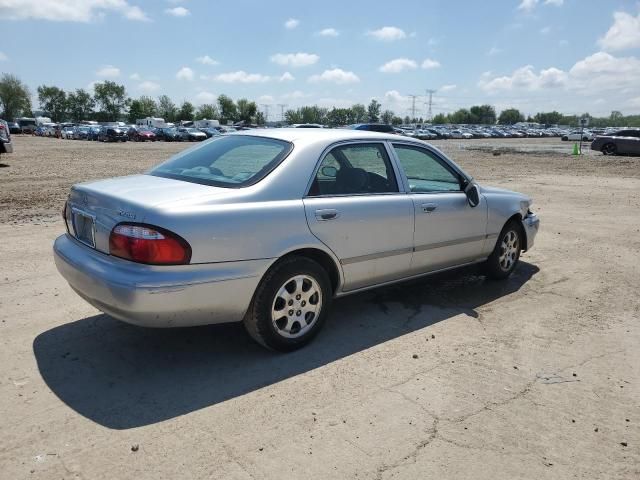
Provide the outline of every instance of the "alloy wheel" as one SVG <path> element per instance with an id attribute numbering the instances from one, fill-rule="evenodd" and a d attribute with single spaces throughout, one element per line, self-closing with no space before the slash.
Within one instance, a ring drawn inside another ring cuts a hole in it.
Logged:
<path id="1" fill-rule="evenodd" d="M 272 306 L 272 323 L 277 333 L 286 338 L 297 338 L 305 334 L 315 323 L 319 317 L 322 307 L 322 291 L 317 281 L 309 275 L 296 275 L 285 282 L 276 293 Z"/>
<path id="2" fill-rule="evenodd" d="M 506 272 L 510 270 L 514 265 L 518 258 L 519 250 L 520 247 L 518 234 L 513 230 L 509 230 L 503 237 L 500 248 L 499 264 L 501 269 Z"/>

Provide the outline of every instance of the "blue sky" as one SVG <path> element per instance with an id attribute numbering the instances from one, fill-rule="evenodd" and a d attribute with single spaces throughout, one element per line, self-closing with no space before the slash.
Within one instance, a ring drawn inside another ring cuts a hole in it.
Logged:
<path id="1" fill-rule="evenodd" d="M 282 1 L 128 0 L 0 0 L 0 71 L 16 74 L 34 90 L 41 84 L 56 85 L 66 89 L 91 88 L 93 82 L 109 79 L 124 84 L 130 96 L 167 94 L 177 102 L 211 103 L 221 92 L 236 98 L 246 97 L 270 106 L 270 119 L 278 119 L 281 103 L 291 108 L 299 105 L 344 106 L 374 98 L 398 114 L 406 115 L 411 102 L 408 95 L 421 95 L 417 100 L 418 114 L 425 115 L 425 89 L 435 89 L 433 114 L 487 102 L 499 109 L 515 106 L 527 113 L 555 109 L 568 113 L 606 114 L 615 109 L 627 114 L 640 112 L 640 2 L 628 0 L 531 0 L 363 2 L 324 0 L 320 2 Z"/>

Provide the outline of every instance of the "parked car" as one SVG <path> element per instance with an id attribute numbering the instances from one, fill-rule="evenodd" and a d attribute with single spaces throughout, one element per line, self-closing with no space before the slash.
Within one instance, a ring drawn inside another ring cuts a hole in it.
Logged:
<path id="1" fill-rule="evenodd" d="M 360 124 L 354 124 L 349 126 L 348 128 L 356 130 L 361 130 L 377 132 L 384 133 L 396 134 L 395 128 L 391 125 L 386 124 L 370 123 L 362 123 Z"/>
<path id="2" fill-rule="evenodd" d="M 178 133 L 182 141 L 202 141 L 207 139 L 207 137 L 204 133 L 199 130 L 195 128 L 190 127 L 186 128 L 182 127 L 177 129 Z"/>
<path id="3" fill-rule="evenodd" d="M 220 136 L 221 134 L 216 128 L 208 127 L 199 128 L 199 130 L 205 134 L 207 138 L 210 138 L 214 136 Z"/>
<path id="4" fill-rule="evenodd" d="M 585 129 L 582 133 L 580 130 L 576 130 L 562 136 L 561 139 L 563 141 L 580 141 L 582 138 L 582 141 L 592 141 L 594 138 L 593 134 L 589 131 Z"/>
<path id="5" fill-rule="evenodd" d="M 275 350 L 294 350 L 311 340 L 322 326 L 333 298 L 465 265 L 482 264 L 487 276 L 503 280 L 515 270 L 521 252 L 532 248 L 540 221 L 530 210 L 531 200 L 523 194 L 482 186 L 434 146 L 407 137 L 346 129 L 266 129 L 218 137 L 182 152 L 143 175 L 135 175 L 73 185 L 63 211 L 68 232 L 55 240 L 54 255 L 58 271 L 83 298 L 102 311 L 120 320 L 144 326 L 169 327 L 241 321 L 255 340 Z"/>
<path id="6" fill-rule="evenodd" d="M 17 122 L 6 122 L 8 126 L 9 132 L 12 134 L 17 134 L 21 133 L 21 129 Z"/>
<path id="7" fill-rule="evenodd" d="M 167 127 L 163 128 L 156 128 L 155 132 L 157 140 L 163 140 L 169 142 L 177 141 L 181 141 L 182 137 L 179 133 L 176 128 L 172 127 Z"/>
<path id="8" fill-rule="evenodd" d="M 9 125 L 6 121 L 0 119 L 0 156 L 3 154 L 13 153 L 13 145 L 11 139 L 11 133 Z"/>
<path id="9" fill-rule="evenodd" d="M 93 141 L 97 141 L 101 130 L 103 128 L 100 126 L 90 126 L 89 129 L 87 136 L 87 140 Z"/>
<path id="10" fill-rule="evenodd" d="M 72 127 L 66 126 L 68 127 L 64 127 L 61 132 L 61 138 L 64 139 L 72 139 L 73 137 L 74 131 L 74 127 Z"/>
<path id="11" fill-rule="evenodd" d="M 120 142 L 118 141 L 126 142 L 128 139 L 128 137 L 125 130 L 121 128 L 112 126 L 104 126 L 98 134 L 97 140 L 103 142 Z"/>
<path id="12" fill-rule="evenodd" d="M 72 138 L 75 140 L 87 140 L 89 135 L 90 127 L 86 126 L 76 126 L 75 128 L 74 126 Z"/>
<path id="13" fill-rule="evenodd" d="M 600 151 L 605 155 L 625 154 L 628 155 L 640 155 L 640 129 L 626 129 L 607 135 L 597 136 L 590 146 L 592 150 Z"/>
<path id="14" fill-rule="evenodd" d="M 130 127 L 127 133 L 128 136 L 131 141 L 141 142 L 146 141 L 156 141 L 156 134 L 147 127 L 137 127 L 133 126 L 135 127 Z"/>

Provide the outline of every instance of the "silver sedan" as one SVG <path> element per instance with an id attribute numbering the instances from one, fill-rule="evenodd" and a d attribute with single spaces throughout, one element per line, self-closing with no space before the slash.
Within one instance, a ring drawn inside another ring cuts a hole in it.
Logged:
<path id="1" fill-rule="evenodd" d="M 364 131 L 319 129 L 276 129 L 251 131 L 214 138 L 178 154 L 144 174 L 73 185 L 63 211 L 67 232 L 54 242 L 54 256 L 59 271 L 79 295 L 100 310 L 123 321 L 150 327 L 175 327 L 241 321 L 255 340 L 275 350 L 292 350 L 306 344 L 321 329 L 333 298 L 474 263 L 482 264 L 488 278 L 504 279 L 515 270 L 521 252 L 531 248 L 540 222 L 530 209 L 531 200 L 523 194 L 481 186 L 439 150 L 424 142 L 405 137 Z"/>

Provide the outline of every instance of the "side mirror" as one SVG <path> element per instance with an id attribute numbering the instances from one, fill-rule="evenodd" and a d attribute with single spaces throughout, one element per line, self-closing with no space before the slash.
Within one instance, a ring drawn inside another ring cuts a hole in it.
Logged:
<path id="1" fill-rule="evenodd" d="M 479 187 L 474 183 L 469 183 L 466 187 L 464 191 L 467 197 L 468 202 L 471 207 L 476 207 L 480 202 L 480 194 Z"/>
<path id="2" fill-rule="evenodd" d="M 321 168 L 321 172 L 323 176 L 331 178 L 333 178 L 337 177 L 337 172 L 338 172 L 336 168 L 332 166 L 325 166 Z"/>

